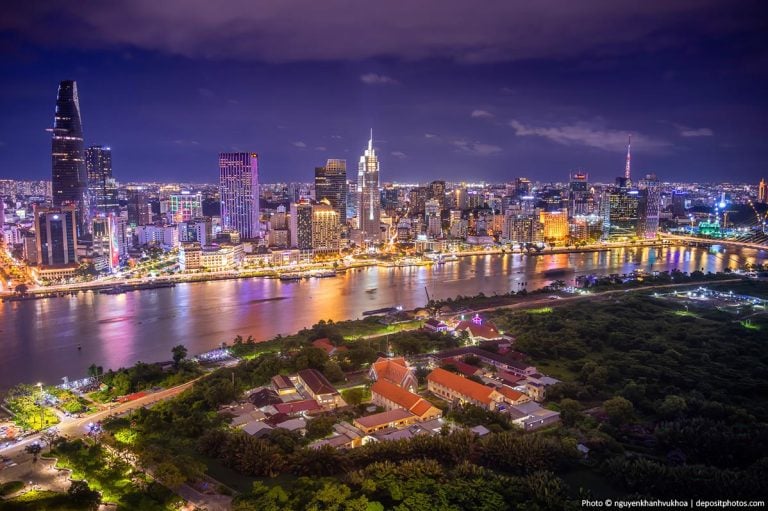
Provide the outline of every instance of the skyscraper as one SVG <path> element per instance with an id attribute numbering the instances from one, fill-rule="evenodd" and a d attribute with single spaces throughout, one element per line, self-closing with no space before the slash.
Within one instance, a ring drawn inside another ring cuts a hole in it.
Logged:
<path id="1" fill-rule="evenodd" d="M 168 211 L 173 222 L 177 223 L 182 222 L 189 222 L 194 219 L 202 217 L 202 195 L 199 191 L 195 194 L 183 190 L 180 194 L 171 194 L 169 197 L 169 207 Z"/>
<path id="2" fill-rule="evenodd" d="M 34 208 L 34 218 L 38 259 L 39 264 L 46 266 L 59 266 L 77 263 L 76 253 L 77 255 L 76 209 L 74 205 L 50 208 Z"/>
<path id="3" fill-rule="evenodd" d="M 112 155 L 110 147 L 102 146 L 91 146 L 85 150 L 85 164 L 88 180 L 88 187 L 91 216 L 102 215 L 106 217 L 110 213 L 119 214 L 119 208 L 117 186 L 112 173 Z"/>
<path id="4" fill-rule="evenodd" d="M 127 202 L 128 223 L 134 226 L 141 225 L 147 225 L 152 223 L 152 212 L 151 205 L 148 200 L 146 192 L 142 187 L 135 187 L 127 189 Z"/>
<path id="5" fill-rule="evenodd" d="M 649 174 L 638 182 L 639 196 L 639 212 L 638 237 L 648 239 L 654 239 L 657 234 L 659 225 L 660 207 L 661 198 L 659 181 L 655 174 Z"/>
<path id="6" fill-rule="evenodd" d="M 258 157 L 256 153 L 242 152 L 238 153 L 220 153 L 219 157 L 220 177 L 221 218 L 223 231 L 238 231 L 242 239 L 251 239 L 259 237 L 259 208 Z"/>
<path id="7" fill-rule="evenodd" d="M 446 182 L 441 180 L 432 181 L 429 185 L 428 194 L 427 198 L 437 200 L 441 211 L 445 208 L 446 196 L 445 198 L 446 186 Z"/>
<path id="8" fill-rule="evenodd" d="M 628 183 L 631 181 L 631 155 L 630 151 L 631 147 L 631 133 L 628 137 L 627 153 L 626 157 L 624 177 Z"/>
<path id="9" fill-rule="evenodd" d="M 53 203 L 54 207 L 69 206 L 74 206 L 76 210 L 78 232 L 81 236 L 89 231 L 89 216 L 87 196 L 87 176 L 84 161 L 83 134 L 76 81 L 67 80 L 60 82 L 58 90 L 53 128 L 49 129 L 52 133 L 52 187 Z"/>
<path id="10" fill-rule="evenodd" d="M 761 180 L 758 186 L 758 191 L 757 202 L 765 204 L 768 203 L 768 184 L 766 184 L 765 178 Z"/>
<path id="11" fill-rule="evenodd" d="M 358 223 L 359 228 L 362 233 L 362 239 L 375 242 L 380 240 L 380 203 L 379 180 L 379 163 L 374 149 L 371 130 L 371 136 L 368 143 L 368 147 L 360 158 L 358 169 L 358 181 L 357 186 L 359 194 Z"/>
<path id="12" fill-rule="evenodd" d="M 331 206 L 338 214 L 340 224 L 345 225 L 346 223 L 347 194 L 346 175 L 346 160 L 342 159 L 328 159 L 325 166 L 315 168 L 315 197 L 318 202 L 326 198 Z"/>
<path id="13" fill-rule="evenodd" d="M 338 253 L 340 246 L 340 224 L 338 220 L 338 212 L 334 209 L 325 198 L 322 202 L 312 205 L 312 226 L 311 231 L 313 253 L 320 254 Z"/>
<path id="14" fill-rule="evenodd" d="M 592 198 L 589 189 L 587 174 L 583 172 L 573 172 L 570 177 L 568 196 L 568 212 L 570 217 L 585 215 L 592 213 Z"/>
<path id="15" fill-rule="evenodd" d="M 299 202 L 291 204 L 290 213 L 290 225 L 291 247 L 301 250 L 312 250 L 313 218 L 313 208 L 309 199 L 301 199 Z"/>

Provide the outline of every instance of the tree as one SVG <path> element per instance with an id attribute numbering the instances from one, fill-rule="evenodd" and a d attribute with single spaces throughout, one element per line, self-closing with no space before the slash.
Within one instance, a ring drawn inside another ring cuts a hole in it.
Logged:
<path id="1" fill-rule="evenodd" d="M 182 344 L 172 347 L 172 354 L 174 366 L 178 368 L 180 362 L 186 359 L 188 351 L 186 347 Z"/>
<path id="2" fill-rule="evenodd" d="M 162 462 L 154 469 L 154 476 L 164 484 L 172 489 L 178 488 L 185 482 L 186 478 L 176 465 L 170 462 Z"/>
<path id="3" fill-rule="evenodd" d="M 580 410 L 581 406 L 577 400 L 565 398 L 559 402 L 562 423 L 568 426 L 573 426 L 581 416 Z"/>
<path id="4" fill-rule="evenodd" d="M 95 363 L 88 367 L 88 375 L 91 377 L 97 377 L 102 375 L 103 373 L 103 367 L 101 366 L 97 366 Z"/>
<path id="5" fill-rule="evenodd" d="M 72 481 L 72 482 L 68 491 L 69 496 L 78 504 L 78 508 L 81 509 L 94 510 L 98 508 L 101 502 L 101 496 L 99 492 L 91 490 L 87 482 L 83 481 Z"/>
<path id="6" fill-rule="evenodd" d="M 310 440 L 323 438 L 329 435 L 333 432 L 333 426 L 337 420 L 331 416 L 320 416 L 308 421 L 306 427 L 306 438 Z"/>
<path id="7" fill-rule="evenodd" d="M 620 425 L 631 421 L 634 416 L 634 407 L 630 401 L 620 396 L 616 396 L 604 402 L 603 407 L 610 421 L 615 425 Z"/>
<path id="8" fill-rule="evenodd" d="M 357 387 L 348 389 L 342 391 L 342 396 L 345 402 L 346 402 L 350 405 L 354 406 L 358 405 L 362 402 L 365 395 L 365 391 L 362 388 Z"/>
<path id="9" fill-rule="evenodd" d="M 53 443 L 59 438 L 58 431 L 54 428 L 50 428 L 44 431 L 43 431 L 41 435 L 41 439 L 49 446 L 49 453 L 52 448 Z"/>
<path id="10" fill-rule="evenodd" d="M 28 291 L 28 286 L 25 284 L 20 284 L 16 286 L 15 286 L 14 290 L 16 294 L 22 295 L 26 295 Z"/>
<path id="11" fill-rule="evenodd" d="M 323 368 L 323 374 L 327 377 L 330 382 L 339 382 L 344 380 L 344 374 L 339 366 L 336 362 L 332 361 L 328 361 Z"/>
<path id="12" fill-rule="evenodd" d="M 680 416 L 686 411 L 687 407 L 686 400 L 680 396 L 676 395 L 667 395 L 658 407 L 658 412 L 660 416 L 668 419 L 672 419 Z"/>

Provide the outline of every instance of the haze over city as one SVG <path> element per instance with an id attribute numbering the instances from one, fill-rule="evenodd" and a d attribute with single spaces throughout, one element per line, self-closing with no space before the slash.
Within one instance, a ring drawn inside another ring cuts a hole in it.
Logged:
<path id="1" fill-rule="evenodd" d="M 260 2 L 257 14 L 234 1 L 224 10 L 205 2 L 155 4 L 150 2 L 6 3 L 0 25 L 0 110 L 0 177 L 40 179 L 49 175 L 46 128 L 53 124 L 50 99 L 61 79 L 79 82 L 86 145 L 104 144 L 113 147 L 115 176 L 122 181 L 157 179 L 215 183 L 217 152 L 258 151 L 263 182 L 306 179 L 326 158 L 354 158 L 365 145 L 369 127 L 376 131 L 384 180 L 472 180 L 503 181 L 520 174 L 542 181 L 566 180 L 570 170 L 583 169 L 595 180 L 610 182 L 620 169 L 627 133 L 633 133 L 636 169 L 680 181 L 757 181 L 768 157 L 765 145 L 768 78 L 760 2 L 739 2 L 739 8 L 717 1 L 544 3 L 490 2 L 481 7 L 462 2 L 389 2 L 378 5 L 339 1 L 321 8 L 312 2 Z"/>

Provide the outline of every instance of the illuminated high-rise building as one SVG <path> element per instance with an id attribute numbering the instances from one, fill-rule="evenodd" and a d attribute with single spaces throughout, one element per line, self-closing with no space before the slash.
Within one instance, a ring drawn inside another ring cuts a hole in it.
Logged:
<path id="1" fill-rule="evenodd" d="M 311 250 L 313 240 L 312 236 L 313 226 L 313 207 L 309 199 L 302 199 L 298 202 L 292 203 L 290 209 L 290 225 L 291 247 L 301 250 Z"/>
<path id="2" fill-rule="evenodd" d="M 150 202 L 149 203 L 146 191 L 141 187 L 132 187 L 127 189 L 127 205 L 128 223 L 134 226 L 141 225 L 147 225 L 152 223 L 153 215 Z"/>
<path id="3" fill-rule="evenodd" d="M 110 213 L 119 214 L 119 206 L 117 188 L 117 184 L 113 177 L 111 148 L 106 146 L 91 146 L 85 150 L 85 163 L 88 180 L 89 199 L 92 216 L 100 215 L 106 217 Z"/>
<path id="4" fill-rule="evenodd" d="M 40 265 L 47 266 L 54 266 L 69 265 L 77 263 L 77 209 L 75 205 L 70 205 L 52 208 L 34 208 L 34 221 L 36 237 L 37 260 Z"/>
<path id="5" fill-rule="evenodd" d="M 575 172 L 570 175 L 568 194 L 568 216 L 572 217 L 592 214 L 593 204 L 592 196 L 589 189 L 588 176 L 585 172 Z"/>
<path id="6" fill-rule="evenodd" d="M 345 225 L 347 217 L 346 213 L 347 203 L 346 160 L 342 159 L 328 159 L 325 166 L 315 168 L 315 197 L 318 202 L 327 199 L 331 206 L 338 214 L 340 224 Z"/>
<path id="7" fill-rule="evenodd" d="M 650 174 L 638 181 L 639 200 L 638 205 L 639 210 L 638 237 L 648 239 L 654 239 L 657 234 L 659 226 L 660 209 L 661 197 L 659 181 L 655 174 Z"/>
<path id="8" fill-rule="evenodd" d="M 67 80 L 60 82 L 58 90 L 53 128 L 49 129 L 52 134 L 52 194 L 54 207 L 74 206 L 76 211 L 78 233 L 80 237 L 90 231 L 87 186 L 87 176 L 84 159 L 83 133 L 76 81 Z"/>
<path id="9" fill-rule="evenodd" d="M 601 200 L 601 214 L 603 221 L 603 238 L 611 240 L 622 240 L 634 238 L 639 230 L 639 214 L 640 210 L 639 199 L 639 191 L 620 186 L 612 190 L 606 191 Z M 620 183 L 626 182 L 624 178 L 620 178 Z"/>
<path id="10" fill-rule="evenodd" d="M 373 146 L 372 131 L 367 148 L 360 159 L 358 169 L 358 181 L 357 186 L 359 194 L 358 226 L 362 234 L 362 240 L 376 242 L 380 240 L 381 225 L 380 216 L 379 163 Z"/>
<path id="11" fill-rule="evenodd" d="M 240 152 L 236 153 L 219 153 L 220 180 L 221 218 L 223 231 L 237 231 L 242 239 L 251 239 L 258 238 L 260 234 L 259 217 L 258 154 L 249 152 Z"/>
<path id="12" fill-rule="evenodd" d="M 315 254 L 327 254 L 338 253 L 340 248 L 340 224 L 338 218 L 338 211 L 331 205 L 326 198 L 322 202 L 312 205 L 312 220 L 311 229 L 312 249 Z"/>
<path id="13" fill-rule="evenodd" d="M 446 206 L 446 199 L 445 195 L 446 189 L 446 185 L 445 181 L 439 180 L 430 182 L 428 189 L 427 199 L 433 199 L 438 201 L 441 212 Z"/>
<path id="14" fill-rule="evenodd" d="M 168 212 L 171 218 L 174 223 L 187 222 L 202 217 L 202 195 L 200 192 L 194 193 L 187 191 L 183 191 L 178 194 L 171 194 L 169 197 Z"/>
<path id="15" fill-rule="evenodd" d="M 761 179 L 761 180 L 758 186 L 758 191 L 757 202 L 759 203 L 768 204 L 768 185 L 765 180 L 766 179 Z"/>

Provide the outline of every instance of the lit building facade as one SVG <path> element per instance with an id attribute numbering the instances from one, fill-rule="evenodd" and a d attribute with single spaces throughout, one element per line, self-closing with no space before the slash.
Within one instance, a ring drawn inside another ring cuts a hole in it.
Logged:
<path id="1" fill-rule="evenodd" d="M 313 206 L 308 199 L 304 199 L 296 203 L 292 203 L 290 211 L 290 225 L 291 247 L 301 250 L 312 250 L 312 240 Z"/>
<path id="2" fill-rule="evenodd" d="M 367 148 L 360 159 L 358 169 L 358 181 L 357 186 L 359 194 L 358 227 L 362 234 L 362 240 L 376 242 L 380 240 L 380 222 L 379 162 L 373 144 L 372 133 Z"/>
<path id="3" fill-rule="evenodd" d="M 339 223 L 345 226 L 347 219 L 347 194 L 346 171 L 346 160 L 342 159 L 328 159 L 325 166 L 315 168 L 315 197 L 318 202 L 326 199 L 338 215 Z"/>
<path id="4" fill-rule="evenodd" d="M 540 212 L 539 219 L 542 225 L 544 241 L 557 242 L 565 240 L 569 234 L 568 219 L 567 210 L 562 210 L 558 211 L 544 211 Z"/>
<path id="5" fill-rule="evenodd" d="M 638 209 L 639 207 L 638 237 L 648 239 L 655 239 L 658 233 L 659 223 L 661 197 L 659 181 L 655 174 L 650 174 L 638 181 L 639 196 Z"/>
<path id="6" fill-rule="evenodd" d="M 88 192 L 92 216 L 107 216 L 111 213 L 119 214 L 120 208 L 118 200 L 117 183 L 113 177 L 111 148 L 106 146 L 91 146 L 85 150 L 85 163 L 88 180 Z"/>
<path id="7" fill-rule="evenodd" d="M 50 208 L 34 208 L 34 220 L 36 240 L 37 263 L 43 266 L 60 266 L 77 264 L 77 209 L 75 205 Z"/>
<path id="8" fill-rule="evenodd" d="M 169 196 L 168 211 L 169 215 L 174 223 L 184 222 L 188 222 L 194 219 L 202 217 L 202 195 L 200 192 L 193 194 L 187 191 L 184 191 L 179 194 L 172 194 Z"/>
<path id="9" fill-rule="evenodd" d="M 77 85 L 75 81 L 67 80 L 60 82 L 58 90 L 53 128 L 49 130 L 52 134 L 52 195 L 54 207 L 74 206 L 76 210 L 78 234 L 82 235 L 90 231 L 88 196 L 87 189 L 87 175 L 85 166 L 83 136 Z"/>
<path id="10" fill-rule="evenodd" d="M 226 231 L 237 231 L 243 239 L 252 239 L 260 237 L 259 218 L 259 192 L 258 169 L 258 154 L 249 152 L 240 152 L 236 153 L 219 153 L 221 215 L 222 229 Z"/>
<path id="11" fill-rule="evenodd" d="M 320 203 L 312 205 L 312 222 L 311 227 L 312 249 L 315 254 L 329 254 L 338 253 L 340 248 L 340 226 L 338 216 L 338 211 L 325 201 Z"/>

